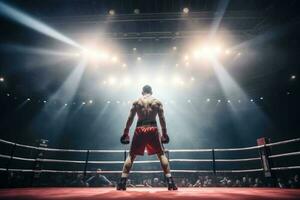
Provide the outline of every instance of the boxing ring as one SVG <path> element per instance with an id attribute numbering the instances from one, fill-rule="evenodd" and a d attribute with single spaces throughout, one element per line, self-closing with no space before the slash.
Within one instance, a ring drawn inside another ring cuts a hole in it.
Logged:
<path id="1" fill-rule="evenodd" d="M 300 195 L 300 189 L 258 188 L 214 188 L 179 188 L 179 191 L 168 192 L 166 188 L 130 188 L 126 191 L 116 191 L 115 188 L 32 188 L 0 189 L 0 199 L 99 199 L 189 199 L 299 199 Z M 201 173 L 215 175 L 222 174 L 261 173 L 271 177 L 274 172 L 300 169 L 300 165 L 282 166 L 274 166 L 273 161 L 280 158 L 286 158 L 290 159 L 300 155 L 300 151 L 296 151 L 273 154 L 271 150 L 275 147 L 287 145 L 300 143 L 300 138 L 271 143 L 265 142 L 258 140 L 258 145 L 249 147 L 237 148 L 193 149 L 165 149 L 165 152 L 171 164 L 174 163 L 210 163 L 211 168 L 206 170 L 184 169 L 174 169 L 170 171 L 175 175 L 180 174 L 192 173 L 196 175 Z M 1 167 L 0 172 L 11 172 L 41 174 L 46 173 L 81 174 L 85 175 L 98 173 L 96 170 L 88 170 L 89 164 L 104 165 L 120 165 L 120 170 L 129 150 L 96 150 L 88 149 L 84 150 L 68 149 L 61 149 L 26 145 L 12 142 L 0 139 L 0 144 L 9 146 L 10 150 L 8 154 L 0 154 L 0 158 L 6 161 L 6 167 Z M 63 153 L 63 152 L 84 154 L 85 160 L 54 159 L 52 158 L 42 158 L 38 157 L 34 158 L 24 157 L 16 155 L 16 149 L 26 149 L 35 150 L 42 153 L 48 152 Z M 28 162 L 35 163 L 54 163 L 57 165 L 67 163 L 77 164 L 82 165 L 80 170 L 68 170 L 24 168 L 15 168 L 11 166 L 12 161 Z M 258 163 L 257 168 L 241 169 L 217 169 L 217 163 L 236 163 L 239 162 L 244 163 L 245 167 L 250 162 L 254 162 Z M 235 158 L 225 158 L 223 159 L 217 158 L 217 154 L 223 152 L 245 152 L 248 151 L 256 151 L 257 157 Z M 204 159 L 185 159 L 171 158 L 174 153 L 209 153 L 212 158 Z M 115 160 L 111 161 L 105 160 L 91 160 L 89 155 L 93 154 L 123 154 L 123 160 Z M 162 170 L 133 170 L 130 174 L 149 174 L 162 173 Z M 159 160 L 136 160 L 135 164 L 157 163 Z M 115 174 L 119 175 L 122 171 L 110 170 L 103 170 L 100 174 Z"/>

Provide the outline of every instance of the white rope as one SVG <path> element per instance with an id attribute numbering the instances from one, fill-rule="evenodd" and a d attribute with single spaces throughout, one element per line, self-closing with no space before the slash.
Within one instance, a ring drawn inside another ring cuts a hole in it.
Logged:
<path id="1" fill-rule="evenodd" d="M 300 142 L 300 138 L 297 138 L 293 139 L 282 141 L 277 142 L 268 144 L 265 145 L 267 146 L 274 146 L 284 144 L 296 142 Z"/>
<path id="2" fill-rule="evenodd" d="M 213 150 L 211 149 L 175 149 L 171 150 L 167 150 L 170 152 L 210 152 Z"/>
<path id="3" fill-rule="evenodd" d="M 89 152 L 98 153 L 124 153 L 124 150 L 82 150 L 68 149 L 48 148 L 42 147 L 38 147 L 27 145 L 20 144 L 0 139 L 0 142 L 12 145 L 15 145 L 19 147 L 27 148 L 45 151 L 65 152 L 74 152 L 85 153 Z M 295 142 L 299 142 L 300 138 L 296 138 L 296 139 L 287 140 L 268 144 L 264 145 L 248 147 L 240 148 L 223 148 L 215 149 L 214 150 L 215 152 L 232 151 L 240 151 L 258 149 L 262 147 L 267 146 L 267 147 L 279 145 L 284 144 Z M 174 150 L 167 150 L 165 151 L 174 152 L 210 152 L 214 149 L 173 149 Z M 128 152 L 128 151 L 129 150 L 125 151 Z"/>
<path id="4" fill-rule="evenodd" d="M 32 162 L 36 161 L 45 162 L 68 163 L 86 164 L 86 161 L 74 160 L 69 160 L 49 159 L 43 159 L 39 158 L 33 159 L 29 158 L 15 157 L 15 156 L 11 158 L 15 160 L 29 161 Z M 171 159 L 168 161 L 173 162 L 213 162 L 213 160 L 211 159 Z M 219 162 L 236 162 L 260 160 L 260 158 L 246 158 L 244 159 L 217 159 L 214 161 Z M 89 164 L 122 164 L 125 162 L 123 161 L 88 161 Z M 161 162 L 158 160 L 146 160 L 142 161 L 135 161 L 136 164 L 158 163 Z M 10 159 L 11 157 L 7 155 L 0 154 L 0 157 L 3 158 Z"/>
<path id="5" fill-rule="evenodd" d="M 300 155 L 300 151 L 296 152 L 294 152 L 279 154 L 269 156 L 269 158 L 276 158 L 283 157 L 287 156 Z"/>
<path id="6" fill-rule="evenodd" d="M 300 169 L 300 166 L 291 166 L 287 167 L 276 167 L 270 169 L 272 170 L 285 170 L 296 169 Z"/>
<path id="7" fill-rule="evenodd" d="M 254 157 L 256 158 L 251 158 L 237 159 L 215 159 L 216 162 L 236 162 L 251 161 L 259 161 L 262 159 L 259 157 Z"/>
<path id="8" fill-rule="evenodd" d="M 60 170 L 42 170 L 22 169 L 8 169 L 9 170 L 8 171 L 17 172 L 25 172 L 44 173 L 66 173 L 83 174 L 84 172 L 85 171 L 80 171 Z M 250 169 L 246 170 L 217 170 L 216 173 L 235 173 L 254 172 L 259 172 L 263 170 L 264 169 Z M 171 170 L 172 173 L 213 173 L 213 171 L 211 170 Z M 151 171 L 132 171 L 129 173 L 140 174 L 148 174 L 159 173 L 163 173 L 163 171 L 159 170 L 153 170 Z M 102 171 L 99 173 L 104 174 L 113 174 L 117 173 L 119 174 L 123 172 L 121 171 Z M 99 171 L 86 171 L 85 173 L 89 174 L 93 173 L 97 173 Z M 7 171 L 5 168 L 0 168 L 0 171 Z M 296 169 L 300 168 L 300 166 L 295 166 L 299 168 Z"/>
<path id="9" fill-rule="evenodd" d="M 224 149 L 226 148 L 220 149 L 222 148 L 216 149 L 214 149 L 215 152 L 219 152 L 230 151 L 238 151 L 251 150 L 258 149 L 264 146 L 262 145 L 258 146 L 245 147 L 241 148 L 228 148 Z"/>
<path id="10" fill-rule="evenodd" d="M 217 173 L 236 173 L 251 172 L 259 172 L 264 170 L 261 168 L 259 169 L 254 169 L 240 170 L 216 170 Z"/>
<path id="11" fill-rule="evenodd" d="M 169 159 L 170 162 L 211 162 L 214 160 L 210 159 Z"/>

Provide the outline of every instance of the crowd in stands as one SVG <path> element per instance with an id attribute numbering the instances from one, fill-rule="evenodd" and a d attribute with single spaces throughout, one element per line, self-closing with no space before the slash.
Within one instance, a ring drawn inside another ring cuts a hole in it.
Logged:
<path id="1" fill-rule="evenodd" d="M 108 175 L 102 174 L 100 168 L 97 173 L 84 176 L 83 174 L 43 174 L 35 175 L 17 172 L 11 172 L 7 174 L 1 174 L 1 187 L 17 187 L 40 186 L 48 187 L 46 186 L 73 187 L 114 187 L 119 178 L 119 175 Z M 174 179 L 179 187 L 267 187 L 290 188 L 300 188 L 299 175 L 297 174 L 286 176 L 277 176 L 277 178 L 272 179 L 268 179 L 261 176 L 246 175 L 236 176 L 223 176 L 215 175 L 217 176 L 206 175 L 196 176 L 193 174 L 182 174 L 174 177 Z M 157 177 L 157 176 L 148 174 L 144 176 L 141 175 L 137 176 L 133 175 L 128 180 L 127 187 L 165 187 L 165 182 L 163 177 Z"/>

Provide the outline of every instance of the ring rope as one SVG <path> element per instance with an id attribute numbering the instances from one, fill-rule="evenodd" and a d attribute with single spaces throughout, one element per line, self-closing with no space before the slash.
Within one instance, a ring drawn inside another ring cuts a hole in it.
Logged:
<path id="1" fill-rule="evenodd" d="M 300 166 L 291 166 L 287 167 L 276 167 L 270 169 L 272 170 L 285 170 L 296 169 L 300 169 Z"/>
<path id="2" fill-rule="evenodd" d="M 22 169 L 10 169 L 0 168 L 0 171 L 4 171 L 21 172 L 25 172 L 44 173 L 78 173 L 76 174 L 84 173 L 84 171 L 79 171 L 59 170 L 42 170 Z M 234 173 L 253 172 L 259 172 L 263 170 L 261 167 L 260 169 L 256 169 L 240 170 L 216 170 L 216 173 Z M 172 173 L 212 173 L 215 171 L 209 170 L 171 170 Z M 160 173 L 164 172 L 161 170 L 153 170 L 151 171 L 132 171 L 129 173 L 141 174 Z M 122 173 L 122 171 L 102 171 L 99 173 L 104 174 L 109 174 Z M 86 171 L 85 173 L 89 174 L 93 173 L 97 173 L 97 171 Z M 300 169 L 300 165 L 295 167 L 299 167 Z"/>
<path id="3" fill-rule="evenodd" d="M 226 151 L 238 151 L 249 150 L 258 149 L 265 146 L 269 147 L 284 144 L 295 142 L 299 142 L 300 138 L 296 138 L 296 139 L 287 140 L 263 145 L 249 147 L 239 148 L 232 148 L 224 149 L 226 148 L 212 149 L 179 149 L 167 150 L 170 152 L 209 152 L 214 150 L 219 152 Z M 0 142 L 12 145 L 15 145 L 19 147 L 27 148 L 45 151 L 67 152 L 74 152 L 85 153 L 89 152 L 100 153 L 124 153 L 124 150 L 84 150 L 66 149 L 52 148 L 38 147 L 27 145 L 15 143 L 1 139 L 0 138 Z"/>
<path id="4" fill-rule="evenodd" d="M 68 163 L 72 163 L 85 164 L 86 162 L 87 161 L 73 160 L 68 160 L 50 159 L 46 159 L 36 158 L 36 159 L 17 157 L 15 156 L 11 157 L 7 155 L 0 154 L 1 159 L 2 158 L 18 160 L 34 162 L 36 161 L 45 162 L 51 162 Z M 261 159 L 258 157 L 256 158 L 234 159 L 215 159 L 215 162 L 233 162 L 252 161 L 257 161 Z M 213 159 L 169 159 L 170 162 L 213 162 Z M 88 161 L 88 163 L 93 164 L 122 164 L 125 162 L 123 161 Z M 145 164 L 146 163 L 158 163 L 161 161 L 157 160 L 145 160 L 141 161 L 135 161 L 135 163 Z"/>
<path id="5" fill-rule="evenodd" d="M 297 138 L 293 139 L 282 141 L 271 143 L 265 145 L 268 147 L 274 146 L 278 145 L 290 143 L 295 142 L 300 142 L 300 138 Z"/>
<path id="6" fill-rule="evenodd" d="M 300 151 L 296 152 L 284 153 L 282 154 L 270 155 L 269 158 L 276 158 L 283 157 L 287 156 L 300 155 Z"/>

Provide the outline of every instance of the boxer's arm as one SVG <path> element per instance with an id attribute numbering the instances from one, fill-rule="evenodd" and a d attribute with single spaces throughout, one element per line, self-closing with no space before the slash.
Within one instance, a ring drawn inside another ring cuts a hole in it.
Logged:
<path id="1" fill-rule="evenodd" d="M 132 106 L 133 107 L 131 107 L 129 115 L 126 123 L 125 130 L 128 130 L 128 132 L 134 120 L 134 118 L 136 114 L 136 107 L 134 102 Z"/>
<path id="2" fill-rule="evenodd" d="M 163 105 L 160 103 L 159 102 L 159 106 L 158 113 L 159 119 L 162 130 L 163 135 L 166 134 L 167 134 L 166 127 L 166 123 L 164 113 Z"/>

